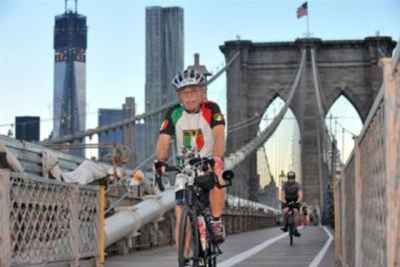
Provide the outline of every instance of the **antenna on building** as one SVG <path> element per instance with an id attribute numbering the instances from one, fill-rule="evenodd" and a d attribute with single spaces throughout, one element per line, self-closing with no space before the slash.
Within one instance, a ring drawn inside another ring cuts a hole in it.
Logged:
<path id="1" fill-rule="evenodd" d="M 205 65 L 201 65 L 200 62 L 200 55 L 199 53 L 195 53 L 194 56 L 194 64 L 187 67 L 193 69 L 194 69 L 203 73 L 204 76 L 210 76 L 211 74 L 207 69 Z"/>
<path id="2" fill-rule="evenodd" d="M 72 11 L 74 10 L 75 13 L 77 13 L 77 4 L 78 6 L 77 1 L 79 0 L 74 0 L 75 5 L 74 8 L 75 9 L 70 8 L 69 10 L 68 6 L 68 2 L 72 1 L 71 2 L 73 1 L 69 0 L 65 0 L 65 13 L 68 13 L 68 11 Z"/>

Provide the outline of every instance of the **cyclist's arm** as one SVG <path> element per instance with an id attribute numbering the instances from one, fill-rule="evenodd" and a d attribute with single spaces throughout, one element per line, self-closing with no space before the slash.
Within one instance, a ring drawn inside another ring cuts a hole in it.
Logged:
<path id="1" fill-rule="evenodd" d="M 303 197 L 304 195 L 302 190 L 299 190 L 298 194 L 298 198 L 297 202 L 300 203 L 303 201 Z"/>
<path id="2" fill-rule="evenodd" d="M 284 192 L 284 187 L 282 187 L 281 192 L 281 200 L 283 203 L 287 203 L 286 199 L 285 190 Z"/>
<path id="3" fill-rule="evenodd" d="M 218 125 L 213 128 L 214 142 L 213 153 L 213 157 L 214 156 L 218 157 L 223 158 L 225 150 L 225 129 L 224 125 Z"/>
<path id="4" fill-rule="evenodd" d="M 169 149 L 171 141 L 171 137 L 170 135 L 161 133 L 159 136 L 158 143 L 157 141 L 156 151 L 155 155 L 157 160 L 160 160 L 165 161 L 168 159 Z"/>
<path id="5" fill-rule="evenodd" d="M 171 119 L 171 113 L 174 109 L 171 109 L 166 112 L 163 121 L 161 125 L 159 137 L 157 142 L 155 156 L 156 160 L 160 160 L 165 161 L 168 159 L 169 153 L 169 149 L 171 142 L 172 136 L 174 135 L 175 131 L 175 127 L 173 122 Z"/>

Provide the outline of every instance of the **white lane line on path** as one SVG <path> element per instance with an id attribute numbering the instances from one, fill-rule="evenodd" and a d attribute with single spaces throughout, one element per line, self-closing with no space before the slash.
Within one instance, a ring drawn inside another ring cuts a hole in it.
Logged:
<path id="1" fill-rule="evenodd" d="M 256 254 L 263 250 L 275 242 L 289 235 L 285 233 L 271 239 L 266 240 L 266 241 L 254 247 L 235 256 L 222 262 L 222 263 L 218 264 L 219 267 L 231 267 L 239 263 Z"/>
<path id="2" fill-rule="evenodd" d="M 326 233 L 328 235 L 328 239 L 325 243 L 325 244 L 313 260 L 310 264 L 309 267 L 318 267 L 318 266 L 322 260 L 326 253 L 330 245 L 333 240 L 333 238 L 330 232 L 326 228 L 324 225 L 323 229 Z"/>

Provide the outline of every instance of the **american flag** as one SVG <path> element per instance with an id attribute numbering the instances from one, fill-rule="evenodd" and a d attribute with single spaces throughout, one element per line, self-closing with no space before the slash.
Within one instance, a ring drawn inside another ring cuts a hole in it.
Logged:
<path id="1" fill-rule="evenodd" d="M 308 7 L 307 2 L 304 2 L 297 10 L 297 18 L 301 18 L 301 17 L 309 15 L 308 14 Z"/>

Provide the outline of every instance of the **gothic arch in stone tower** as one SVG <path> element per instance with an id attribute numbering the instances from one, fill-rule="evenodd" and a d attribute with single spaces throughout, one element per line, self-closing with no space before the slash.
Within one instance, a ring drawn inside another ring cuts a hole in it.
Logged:
<path id="1" fill-rule="evenodd" d="M 339 95 L 344 94 L 354 106 L 364 121 L 381 85 L 381 74 L 378 63 L 379 59 L 378 46 L 380 51 L 384 51 L 389 57 L 396 43 L 389 37 L 370 37 L 363 40 L 345 40 L 325 41 L 315 38 L 299 39 L 293 42 L 254 43 L 250 41 L 229 41 L 220 47 L 227 61 L 239 50 L 241 54 L 227 71 L 227 106 L 228 130 L 235 123 L 248 120 L 258 114 L 262 114 L 268 105 L 278 94 L 286 101 L 300 62 L 301 49 L 305 48 L 309 50 L 314 47 L 316 54 L 316 60 L 322 99 L 325 111 L 329 109 Z M 303 187 L 307 203 L 321 204 L 323 197 L 321 182 L 323 178 L 317 167 L 319 160 L 317 148 L 317 122 L 318 112 L 314 88 L 310 56 L 308 51 L 306 64 L 299 87 L 290 106 L 299 123 L 302 151 Z M 254 198 L 257 189 L 251 181 L 256 178 L 256 154 L 254 153 L 238 166 L 241 176 L 235 182 L 235 188 L 241 187 L 243 197 Z M 227 153 L 237 150 L 257 135 L 257 125 L 251 125 L 245 129 L 228 134 Z"/>

